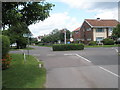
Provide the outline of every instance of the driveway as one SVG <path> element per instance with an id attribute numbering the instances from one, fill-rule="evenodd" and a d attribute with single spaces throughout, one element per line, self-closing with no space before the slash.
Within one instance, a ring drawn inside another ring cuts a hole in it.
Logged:
<path id="1" fill-rule="evenodd" d="M 118 72 L 118 55 L 116 51 L 117 48 L 116 47 L 112 48 L 85 48 L 85 50 L 77 51 L 51 51 L 53 50 L 49 47 L 46 47 L 30 46 L 36 49 L 32 50 L 30 50 L 30 54 L 36 56 L 38 59 L 43 61 L 47 70 L 47 78 L 46 87 L 49 88 L 118 88 L 118 77 L 119 79 Z M 21 51 L 11 51 L 11 53 L 21 53 Z M 27 55 L 27 51 L 26 50 L 22 51 L 25 52 Z"/>

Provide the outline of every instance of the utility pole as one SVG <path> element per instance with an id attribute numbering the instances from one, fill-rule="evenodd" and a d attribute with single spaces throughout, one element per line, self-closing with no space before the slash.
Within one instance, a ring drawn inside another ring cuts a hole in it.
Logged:
<path id="1" fill-rule="evenodd" d="M 66 44 L 66 29 L 64 29 L 64 44 Z"/>

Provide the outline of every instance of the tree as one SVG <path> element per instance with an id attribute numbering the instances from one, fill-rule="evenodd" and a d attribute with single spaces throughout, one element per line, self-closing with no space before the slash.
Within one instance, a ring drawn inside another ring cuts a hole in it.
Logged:
<path id="1" fill-rule="evenodd" d="M 3 35 L 9 36 L 10 40 L 10 44 L 17 43 L 17 49 L 21 48 L 25 48 L 27 44 L 26 38 L 23 37 L 23 34 L 27 33 L 31 33 L 28 28 L 26 24 L 24 23 L 18 22 L 20 23 L 16 23 L 15 26 L 11 26 L 8 30 L 4 30 L 3 33 Z"/>
<path id="2" fill-rule="evenodd" d="M 112 37 L 116 39 L 120 38 L 120 24 L 118 24 L 113 30 Z"/>
<path id="3" fill-rule="evenodd" d="M 37 22 L 45 20 L 48 16 L 49 18 L 49 13 L 51 9 L 52 11 L 52 8 L 54 5 L 50 3 L 43 1 L 39 2 L 3 2 L 2 5 L 2 24 L 4 28 L 6 24 L 7 25 L 10 27 L 10 26 L 15 24 L 15 23 L 19 21 L 20 22 L 24 22 L 28 25 L 27 26 Z"/>
<path id="4" fill-rule="evenodd" d="M 25 43 L 26 45 L 26 40 L 23 36 L 23 34 L 27 33 L 31 33 L 30 32 L 28 28 L 28 26 L 34 23 L 34 24 L 40 21 L 42 21 L 46 19 L 48 16 L 49 18 L 49 14 L 52 9 L 52 8 L 54 5 L 50 3 L 43 1 L 39 1 L 41 2 L 3 2 L 2 5 L 2 22 L 3 30 L 4 30 L 6 25 L 10 27 L 9 28 L 7 32 L 5 31 L 3 31 L 3 33 L 8 35 L 10 37 L 11 43 L 11 44 L 15 42 L 17 43 L 17 48 L 24 48 L 21 46 L 26 46 Z"/>
<path id="5" fill-rule="evenodd" d="M 48 35 L 43 37 L 42 40 L 43 42 L 48 43 L 52 43 L 52 44 L 59 41 L 58 40 L 62 41 L 60 42 L 64 42 L 64 32 L 63 34 L 62 30 L 55 29 Z M 66 30 L 66 38 L 69 39 L 70 39 L 70 31 L 68 30 Z"/>

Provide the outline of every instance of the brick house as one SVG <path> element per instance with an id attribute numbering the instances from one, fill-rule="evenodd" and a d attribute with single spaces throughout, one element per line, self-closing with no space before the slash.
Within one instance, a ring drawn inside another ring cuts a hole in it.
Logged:
<path id="1" fill-rule="evenodd" d="M 114 26 L 115 28 L 119 22 L 117 20 L 111 19 L 113 20 L 109 19 L 102 19 L 98 18 L 96 19 L 85 19 L 80 29 L 80 40 L 84 43 L 86 44 L 90 41 L 96 41 L 100 42 L 102 40 L 111 36 Z"/>
<path id="2" fill-rule="evenodd" d="M 74 31 L 73 29 L 73 35 L 72 33 L 74 41 L 80 41 L 80 27 L 76 28 Z"/>

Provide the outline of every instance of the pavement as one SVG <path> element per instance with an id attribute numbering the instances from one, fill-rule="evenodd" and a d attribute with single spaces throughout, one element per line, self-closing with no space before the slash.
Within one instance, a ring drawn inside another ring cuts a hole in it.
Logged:
<path id="1" fill-rule="evenodd" d="M 30 50 L 30 55 L 34 55 L 35 56 L 40 60 L 44 62 L 44 65 L 47 70 L 47 74 L 46 87 L 49 88 L 118 88 L 118 80 L 120 77 L 118 74 L 118 58 L 117 47 L 105 48 L 99 47 L 101 48 L 85 48 L 84 50 L 74 51 L 52 51 L 52 48 L 48 47 L 30 46 L 36 49 L 32 50 Z M 11 53 L 20 53 L 25 52 L 27 55 L 27 51 L 25 50 L 21 51 L 11 51 Z"/>

